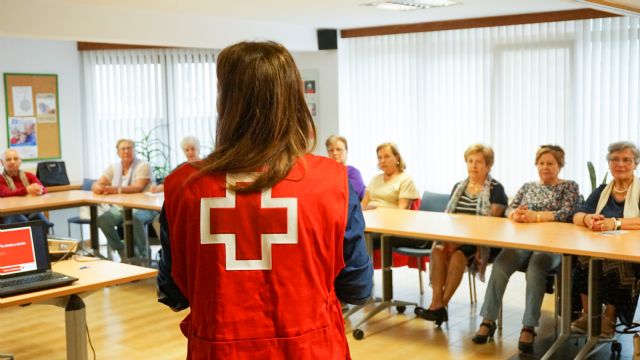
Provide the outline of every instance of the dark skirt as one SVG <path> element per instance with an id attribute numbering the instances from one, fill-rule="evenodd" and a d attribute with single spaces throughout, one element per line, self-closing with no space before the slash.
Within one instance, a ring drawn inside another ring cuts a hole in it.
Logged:
<path id="1" fill-rule="evenodd" d="M 602 275 L 599 282 L 601 302 L 615 306 L 617 314 L 623 324 L 628 325 L 633 321 L 640 291 L 640 264 L 625 262 L 617 260 L 602 260 Z M 588 294 L 588 258 L 584 257 L 579 257 L 577 262 L 573 280 L 576 288 L 581 294 Z"/>

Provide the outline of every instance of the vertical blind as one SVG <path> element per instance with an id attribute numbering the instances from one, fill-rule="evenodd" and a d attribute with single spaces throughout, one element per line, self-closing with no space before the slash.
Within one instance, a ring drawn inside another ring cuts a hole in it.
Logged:
<path id="1" fill-rule="evenodd" d="M 129 138 L 139 142 L 145 135 L 166 145 L 151 145 L 162 152 L 164 156 L 155 156 L 152 160 L 153 165 L 161 167 L 166 157 L 170 169 L 185 160 L 179 145 L 181 138 L 191 135 L 199 138 L 205 154 L 211 149 L 215 130 L 216 108 L 216 83 L 214 54 L 212 50 L 153 49 L 155 50 L 86 51 L 82 53 L 83 61 L 86 127 L 85 138 L 92 140 L 85 143 L 85 172 L 88 177 L 97 178 L 107 166 L 117 160 L 115 145 L 118 138 Z"/>
<path id="2" fill-rule="evenodd" d="M 608 168 L 605 158 L 608 143 L 621 140 L 640 141 L 639 91 L 640 77 L 640 18 L 619 17 L 600 19 L 342 39 L 340 58 L 340 133 L 349 139 L 349 163 L 360 169 L 366 182 L 377 172 L 375 148 L 380 143 L 391 141 L 397 144 L 419 189 L 441 192 L 450 192 L 453 184 L 466 176 L 463 154 L 468 145 L 479 142 L 491 145 L 497 154 L 491 174 L 502 183 L 511 197 L 524 182 L 538 180 L 533 158 L 538 146 L 544 144 L 559 144 L 566 150 L 566 163 L 560 177 L 577 180 L 584 195 L 591 192 L 586 162 L 593 161 L 600 182 Z"/>

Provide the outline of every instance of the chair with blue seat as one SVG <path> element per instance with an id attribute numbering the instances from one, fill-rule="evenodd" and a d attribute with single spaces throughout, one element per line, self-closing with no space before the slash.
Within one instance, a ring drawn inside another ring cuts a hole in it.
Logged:
<path id="1" fill-rule="evenodd" d="M 75 224 L 80 225 L 80 234 L 79 247 L 81 250 L 82 246 L 81 245 L 84 240 L 83 233 L 83 225 L 88 225 L 91 223 L 91 219 L 82 218 L 79 216 L 75 216 L 68 219 L 68 233 L 71 238 L 71 224 Z M 93 184 L 96 180 L 92 179 L 85 178 L 83 181 L 82 190 L 90 191 Z"/>
<path id="2" fill-rule="evenodd" d="M 392 251 L 396 253 L 416 258 L 418 263 L 419 276 L 420 294 L 424 294 L 424 288 L 423 284 L 422 273 L 425 269 L 424 267 L 425 259 L 431 255 L 431 249 L 433 244 L 433 240 L 429 240 L 421 242 L 415 240 L 395 237 L 393 242 L 402 244 L 402 246 L 394 246 Z M 449 198 L 449 194 L 442 194 L 425 191 L 422 196 L 418 210 L 422 211 L 443 212 L 446 208 Z"/>

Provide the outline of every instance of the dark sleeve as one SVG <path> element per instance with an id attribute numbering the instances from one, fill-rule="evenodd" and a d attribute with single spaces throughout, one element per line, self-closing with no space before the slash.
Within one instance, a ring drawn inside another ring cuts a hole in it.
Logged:
<path id="1" fill-rule="evenodd" d="M 576 212 L 583 212 L 589 214 L 595 213 L 598 201 L 602 192 L 606 186 L 606 184 L 602 184 L 591 193 L 586 201 L 581 204 L 576 210 Z"/>
<path id="2" fill-rule="evenodd" d="M 168 224 L 166 218 L 164 205 L 160 215 L 160 239 L 162 248 L 159 252 L 160 258 L 158 265 L 157 286 L 157 293 L 158 301 L 170 307 L 175 310 L 182 310 L 189 307 L 189 303 L 175 283 L 171 275 L 172 264 L 171 253 Z"/>
<path id="3" fill-rule="evenodd" d="M 358 197 L 353 187 L 349 183 L 349 197 L 347 225 L 345 231 L 343 246 L 343 253 L 345 266 L 338 275 L 334 282 L 336 293 L 340 300 L 352 304 L 363 304 L 370 298 L 372 290 L 373 280 L 373 267 L 369 257 L 366 251 L 364 235 L 365 223 Z"/>
<path id="4" fill-rule="evenodd" d="M 495 204 L 502 205 L 506 207 L 508 204 L 508 198 L 503 187 L 499 182 L 494 182 L 496 183 L 491 186 L 490 193 L 490 202 L 491 204 Z"/>

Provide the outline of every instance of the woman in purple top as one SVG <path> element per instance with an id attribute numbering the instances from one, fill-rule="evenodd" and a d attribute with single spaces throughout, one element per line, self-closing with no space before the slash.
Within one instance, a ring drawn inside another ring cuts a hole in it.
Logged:
<path id="1" fill-rule="evenodd" d="M 347 165 L 346 164 L 348 150 L 348 146 L 346 138 L 336 135 L 332 135 L 327 139 L 325 143 L 327 150 L 328 156 L 338 162 L 348 167 L 347 168 L 348 176 L 350 184 L 352 185 L 361 201 L 365 192 L 365 185 L 359 170 L 354 167 Z"/>

